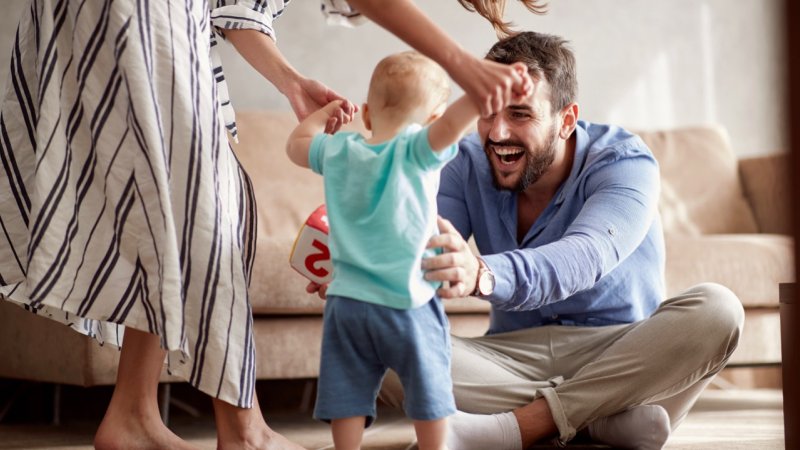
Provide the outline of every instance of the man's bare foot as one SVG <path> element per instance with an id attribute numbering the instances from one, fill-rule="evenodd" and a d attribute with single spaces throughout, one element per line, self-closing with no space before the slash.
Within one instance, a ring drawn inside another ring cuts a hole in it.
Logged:
<path id="1" fill-rule="evenodd" d="M 167 428 L 158 416 L 149 415 L 145 417 L 134 414 L 124 416 L 111 413 L 107 413 L 100 425 L 94 439 L 94 447 L 99 450 L 134 449 L 139 450 L 160 449 L 197 450 Z"/>

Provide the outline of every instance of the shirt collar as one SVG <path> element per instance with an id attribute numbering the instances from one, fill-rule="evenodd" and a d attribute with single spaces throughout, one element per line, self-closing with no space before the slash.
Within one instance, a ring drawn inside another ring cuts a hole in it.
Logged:
<path id="1" fill-rule="evenodd" d="M 557 191 L 554 204 L 559 205 L 564 201 L 567 193 L 563 187 L 570 185 L 576 180 L 585 162 L 587 151 L 587 145 L 589 141 L 589 137 L 585 128 L 587 124 L 583 121 L 578 121 L 574 131 L 575 143 L 574 155 L 569 176 L 561 185 Z"/>

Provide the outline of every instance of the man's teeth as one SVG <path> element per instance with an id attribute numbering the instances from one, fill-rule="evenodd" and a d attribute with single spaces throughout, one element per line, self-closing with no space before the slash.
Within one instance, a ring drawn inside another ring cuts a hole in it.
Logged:
<path id="1" fill-rule="evenodd" d="M 511 165 L 515 163 L 522 158 L 522 154 L 524 153 L 524 149 L 520 147 L 494 147 L 494 151 L 498 158 L 501 163 L 507 165 Z"/>
<path id="2" fill-rule="evenodd" d="M 515 147 L 508 148 L 508 147 L 503 148 L 499 148 L 495 147 L 494 150 L 498 155 L 502 156 L 515 155 L 523 152 L 523 149 Z"/>

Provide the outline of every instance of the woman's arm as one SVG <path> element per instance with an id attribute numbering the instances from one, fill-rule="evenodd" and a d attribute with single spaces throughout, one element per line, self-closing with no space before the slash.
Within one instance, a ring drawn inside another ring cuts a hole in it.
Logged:
<path id="1" fill-rule="evenodd" d="M 310 114 L 335 100 L 341 100 L 341 120 L 337 126 L 349 123 L 358 109 L 355 105 L 321 83 L 317 81 L 303 77 L 285 58 L 273 40 L 267 35 L 259 31 L 250 29 L 224 30 L 226 39 L 231 42 L 244 59 L 286 96 L 299 120 L 305 119 Z M 335 132 L 338 128 L 328 131 Z"/>
<path id="2" fill-rule="evenodd" d="M 482 117 L 498 112 L 511 101 L 514 95 L 523 96 L 529 94 L 533 85 L 527 74 L 521 74 L 509 66 L 485 60 L 480 60 L 468 53 L 429 18 L 410 0 L 348 0 L 349 4 L 367 17 L 441 65 L 472 99 L 479 108 Z"/>

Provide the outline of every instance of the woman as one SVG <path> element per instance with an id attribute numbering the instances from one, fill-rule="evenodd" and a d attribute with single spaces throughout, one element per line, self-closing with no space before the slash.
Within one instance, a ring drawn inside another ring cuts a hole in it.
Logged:
<path id="1" fill-rule="evenodd" d="M 213 398 L 220 448 L 299 448 L 266 426 L 254 394 L 255 374 L 252 319 L 247 292 L 255 239 L 252 188 L 225 139 L 236 138 L 236 127 L 215 47 L 218 37 L 228 39 L 258 71 L 287 97 L 299 119 L 339 96 L 320 83 L 301 77 L 281 55 L 273 41 L 272 19 L 282 13 L 282 0 L 216 0 L 212 6 L 201 0 L 56 0 L 48 2 L 33 0 L 20 23 L 12 59 L 10 82 L 0 110 L 0 154 L 5 176 L 0 178 L 0 220 L 6 241 L 0 248 L 0 295 L 39 314 L 62 322 L 105 343 L 123 344 L 114 394 L 94 440 L 97 448 L 190 448 L 161 422 L 156 401 L 157 380 L 165 359 L 170 370 Z M 354 0 L 350 3 L 326 1 L 326 12 L 351 21 L 363 13 L 442 65 L 488 115 L 500 109 L 515 92 L 529 91 L 531 83 L 507 67 L 474 58 L 457 45 L 409 1 Z M 490 18 L 502 30 L 502 9 L 489 0 L 460 1 Z M 350 121 L 356 108 L 346 100 L 329 132 Z"/>

